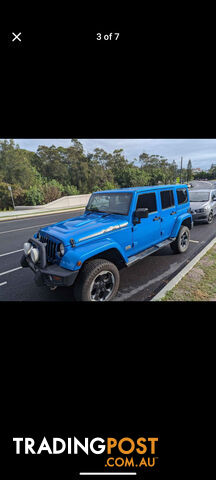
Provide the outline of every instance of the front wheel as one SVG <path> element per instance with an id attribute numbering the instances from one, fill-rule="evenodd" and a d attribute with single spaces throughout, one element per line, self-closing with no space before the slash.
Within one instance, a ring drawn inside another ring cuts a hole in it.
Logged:
<path id="1" fill-rule="evenodd" d="M 26 259 L 26 256 L 23 254 L 21 258 L 20 263 L 23 268 L 29 267 L 28 263 Z"/>
<path id="2" fill-rule="evenodd" d="M 214 217 L 213 212 L 214 211 L 210 211 L 207 221 L 208 224 L 211 224 L 213 221 L 213 215 Z"/>
<path id="3" fill-rule="evenodd" d="M 73 289 L 75 300 L 80 301 L 108 301 L 112 299 L 116 294 L 118 290 L 119 286 L 120 279 L 119 272 L 116 266 L 112 263 L 104 259 L 96 259 L 90 261 L 84 265 L 78 276 Z"/>
<path id="4" fill-rule="evenodd" d="M 172 250 L 176 253 L 183 253 L 188 249 L 190 240 L 190 231 L 188 227 L 184 226 L 182 226 L 179 231 L 179 233 L 175 241 L 170 244 Z"/>

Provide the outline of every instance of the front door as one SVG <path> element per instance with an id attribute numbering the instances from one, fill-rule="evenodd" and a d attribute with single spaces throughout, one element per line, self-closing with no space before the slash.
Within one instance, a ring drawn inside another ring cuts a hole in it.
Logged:
<path id="1" fill-rule="evenodd" d="M 160 241 L 161 237 L 160 230 L 161 232 L 160 214 L 158 208 L 158 204 L 156 195 L 155 191 L 150 193 L 145 193 L 139 194 L 137 200 L 136 209 L 141 208 L 148 208 L 149 214 L 147 218 L 141 218 L 139 224 L 134 225 L 133 230 L 133 247 L 130 254 L 135 254 L 144 250 L 149 247 L 154 245 Z"/>

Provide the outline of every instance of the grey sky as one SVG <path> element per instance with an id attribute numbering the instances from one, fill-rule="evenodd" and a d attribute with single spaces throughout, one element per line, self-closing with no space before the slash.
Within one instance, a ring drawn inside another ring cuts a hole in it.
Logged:
<path id="1" fill-rule="evenodd" d="M 180 159 L 183 155 L 183 166 L 185 167 L 189 159 L 191 159 L 193 168 L 199 167 L 205 169 L 210 168 L 211 164 L 216 162 L 216 138 L 214 139 L 80 139 L 85 151 L 91 152 L 97 147 L 102 148 L 108 152 L 113 152 L 113 150 L 123 148 L 125 156 L 129 161 L 133 161 L 136 157 L 137 161 L 139 156 L 143 152 L 150 154 L 162 155 L 170 161 L 175 160 L 179 166 L 180 164 Z M 44 145 L 51 146 L 51 145 L 68 147 L 71 143 L 70 139 L 15 139 L 15 141 L 22 148 L 28 149 L 32 151 L 36 151 L 39 145 Z"/>

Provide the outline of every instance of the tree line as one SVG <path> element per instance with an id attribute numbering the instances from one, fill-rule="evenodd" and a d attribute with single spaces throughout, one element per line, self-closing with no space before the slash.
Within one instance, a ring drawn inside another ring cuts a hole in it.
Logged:
<path id="1" fill-rule="evenodd" d="M 216 180 L 216 164 L 211 164 L 211 166 L 209 170 L 208 171 L 204 171 L 196 172 L 197 173 L 193 176 L 198 180 Z"/>
<path id="2" fill-rule="evenodd" d="M 93 153 L 86 153 L 81 142 L 73 138 L 69 147 L 61 147 L 40 145 L 35 153 L 21 148 L 11 139 L 0 141 L 0 210 L 12 208 L 11 196 L 8 186 L 12 188 L 15 205 L 32 205 L 45 204 L 63 196 L 89 193 L 93 191 L 137 186 L 175 183 L 180 181 L 180 172 L 175 161 L 170 162 L 164 157 L 157 155 L 140 154 L 138 160 L 130 161 L 126 158 L 123 149 L 116 149 L 111 154 L 100 148 L 94 149 Z M 192 177 L 192 165 L 190 160 L 187 166 L 181 173 L 181 182 L 190 181 Z"/>

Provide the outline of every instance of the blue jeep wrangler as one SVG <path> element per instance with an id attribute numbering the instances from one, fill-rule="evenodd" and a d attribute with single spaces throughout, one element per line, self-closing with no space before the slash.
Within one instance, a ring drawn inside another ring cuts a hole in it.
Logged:
<path id="1" fill-rule="evenodd" d="M 92 193 L 83 215 L 42 228 L 24 244 L 24 254 L 21 260 L 22 267 L 30 267 L 35 273 L 35 280 L 38 285 L 46 285 L 53 289 L 59 286 L 73 286 L 74 298 L 80 301 L 109 301 L 117 294 L 120 280 L 119 270 L 123 267 L 128 267 L 168 244 L 175 253 L 184 253 L 189 246 L 190 232 L 193 225 L 187 184 L 170 185 L 129 188 L 107 191 L 100 191 Z"/>

